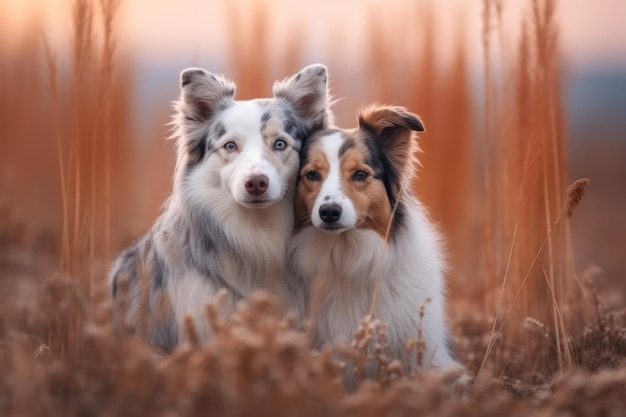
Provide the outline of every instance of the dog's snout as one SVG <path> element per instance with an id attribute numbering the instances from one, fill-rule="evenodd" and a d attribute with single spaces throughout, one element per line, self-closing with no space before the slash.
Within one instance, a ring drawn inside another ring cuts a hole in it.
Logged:
<path id="1" fill-rule="evenodd" d="M 340 205 L 335 203 L 327 203 L 322 205 L 319 209 L 319 213 L 320 217 L 324 222 L 329 223 L 333 223 L 338 221 L 341 217 L 342 213 L 342 209 Z"/>
<path id="2" fill-rule="evenodd" d="M 245 188 L 248 193 L 255 195 L 259 195 L 264 193 L 268 189 L 269 185 L 269 178 L 265 175 L 259 174 L 250 176 L 245 179 Z"/>

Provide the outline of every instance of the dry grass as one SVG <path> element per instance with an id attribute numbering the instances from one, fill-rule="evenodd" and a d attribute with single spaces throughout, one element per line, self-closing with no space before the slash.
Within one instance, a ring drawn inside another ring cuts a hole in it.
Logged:
<path id="1" fill-rule="evenodd" d="M 624 317 L 603 313 L 571 342 L 581 370 L 569 375 L 536 373 L 532 382 L 525 381 L 527 360 L 516 345 L 500 348 L 500 359 L 507 361 L 509 368 L 502 379 L 494 375 L 482 375 L 469 398 L 455 398 L 450 392 L 449 375 L 432 373 L 402 376 L 392 363 L 385 364 L 377 381 L 363 381 L 354 393 L 347 395 L 343 392 L 341 364 L 328 349 L 321 352 L 310 351 L 308 335 L 291 329 L 291 319 L 278 316 L 276 305 L 268 295 L 259 293 L 246 305 L 240 306 L 231 318 L 223 317 L 215 305 L 208 316 L 216 335 L 207 346 L 194 341 L 193 330 L 188 328 L 189 343 L 166 357 L 159 356 L 146 344 L 129 337 L 113 338 L 107 330 L 89 321 L 87 299 L 71 279 L 47 280 L 41 288 L 36 308 L 25 308 L 7 325 L 0 326 L 0 356 L 3 372 L 0 378 L 0 412 L 4 415 L 241 415 L 412 415 L 416 414 L 486 416 L 572 413 L 617 415 L 626 403 L 624 360 L 626 350 Z M 379 358 L 384 350 L 384 325 L 370 322 L 360 328 L 353 347 L 344 354 L 363 359 L 359 367 L 367 366 L 367 361 Z M 535 322 L 527 330 L 537 352 L 555 341 L 543 324 Z M 461 343 L 484 336 L 480 322 L 473 333 L 468 322 Z M 66 335 L 82 318 L 87 323 L 72 345 Z M 379 345 L 375 350 L 368 349 L 368 344 Z"/>
<path id="2" fill-rule="evenodd" d="M 0 78 L 4 83 L 0 96 L 0 137 L 4 138 L 0 155 L 0 390 L 0 415 L 211 415 L 230 416 L 253 415 L 445 415 L 489 416 L 564 415 L 621 415 L 626 404 L 626 313 L 606 309 L 595 291 L 595 271 L 575 274 L 568 220 L 583 197 L 587 180 L 578 180 L 567 190 L 567 163 L 555 3 L 551 0 L 530 0 L 516 47 L 508 43 L 502 18 L 505 2 L 484 0 L 484 109 L 472 105 L 467 57 L 460 43 L 451 64 L 439 69 L 436 63 L 434 3 L 407 4 L 392 26 L 373 32 L 362 65 L 373 94 L 365 100 L 401 104 L 421 114 L 429 130 L 421 139 L 420 178 L 412 186 L 446 230 L 451 250 L 451 320 L 460 358 L 478 376 L 471 395 L 458 396 L 450 388 L 450 375 L 429 372 L 403 376 L 396 362 L 386 356 L 386 325 L 370 318 L 362 322 L 351 346 L 343 347 L 339 358 L 331 350 L 311 351 L 309 333 L 292 329 L 290 317 L 281 317 L 270 295 L 259 293 L 231 317 L 222 316 L 218 300 L 206 313 L 216 336 L 207 345 L 200 344 L 190 321 L 186 329 L 188 344 L 163 357 L 147 344 L 120 333 L 113 337 L 108 326 L 109 305 L 103 278 L 110 255 L 132 237 L 133 218 L 141 202 L 131 194 L 139 156 L 135 153 L 130 71 L 116 53 L 115 28 L 118 0 L 74 0 L 71 69 L 64 69 L 35 20 L 12 48 L 0 39 Z M 227 9 L 233 30 L 232 75 L 243 98 L 267 94 L 275 73 L 286 74 L 298 69 L 305 38 L 297 33 L 284 45 L 270 45 L 271 14 L 261 7 L 246 15 L 235 2 Z M 377 380 L 359 380 L 354 393 L 344 392 L 342 357 L 355 364 L 357 376 L 368 366 L 378 366 Z M 351 121 L 361 98 L 342 88 L 345 80 L 333 78 L 335 94 L 346 97 L 337 118 Z M 346 64 L 333 54 L 326 62 L 335 74 Z M 415 339 L 406 345 L 419 359 L 421 342 L 418 328 Z M 286 51 L 279 68 L 270 61 L 271 50 Z M 418 39 L 412 53 L 397 54 L 412 36 Z M 402 68 L 406 82 L 395 84 L 393 68 Z M 151 157 L 162 151 L 160 143 L 146 152 Z M 153 164 L 151 173 L 157 177 L 162 164 Z M 255 45 L 256 54 L 243 53 Z"/>
<path id="3" fill-rule="evenodd" d="M 558 369 L 572 370 L 572 361 L 566 341 L 571 322 L 564 325 L 558 313 L 576 290 L 573 271 L 573 260 L 569 245 L 569 224 L 561 221 L 567 170 L 565 159 L 566 140 L 564 133 L 559 73 L 557 25 L 554 19 L 554 1 L 529 1 L 530 11 L 522 23 L 522 33 L 517 52 L 512 55 L 503 43 L 502 2 L 485 0 L 483 42 L 485 49 L 485 106 L 484 139 L 482 148 L 484 212 L 483 258 L 487 309 L 496 312 L 488 347 L 488 354 L 502 331 L 505 337 L 523 342 L 524 336 L 519 335 L 520 324 L 529 316 L 550 324 L 555 334 L 554 348 L 558 357 Z M 494 45 L 500 47 L 499 61 L 493 58 Z M 500 73 L 501 82 L 494 81 L 492 72 Z"/>

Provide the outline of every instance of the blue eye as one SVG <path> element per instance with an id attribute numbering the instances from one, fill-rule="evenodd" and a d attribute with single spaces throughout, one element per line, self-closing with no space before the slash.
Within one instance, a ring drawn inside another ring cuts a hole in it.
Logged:
<path id="1" fill-rule="evenodd" d="M 316 171 L 308 171 L 305 175 L 305 176 L 308 180 L 315 181 L 316 181 L 320 179 L 319 173 Z"/>
<path id="2" fill-rule="evenodd" d="M 367 172 L 363 171 L 358 171 L 354 174 L 353 178 L 354 180 L 359 181 L 363 181 L 368 178 L 369 174 Z"/>
<path id="3" fill-rule="evenodd" d="M 237 145 L 233 142 L 232 141 L 226 143 L 223 148 L 227 151 L 229 152 L 233 152 L 237 150 Z"/>
<path id="4" fill-rule="evenodd" d="M 286 149 L 287 147 L 287 143 L 285 140 L 281 139 L 277 139 L 274 143 L 273 145 L 275 150 L 281 151 Z"/>

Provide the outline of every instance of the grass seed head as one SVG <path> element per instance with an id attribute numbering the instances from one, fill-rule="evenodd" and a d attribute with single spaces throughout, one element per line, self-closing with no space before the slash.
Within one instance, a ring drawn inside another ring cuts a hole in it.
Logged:
<path id="1" fill-rule="evenodd" d="M 580 178 L 575 181 L 568 187 L 567 191 L 568 197 L 565 210 L 567 217 L 570 218 L 573 216 L 574 211 L 584 197 L 586 192 L 586 187 L 590 180 L 586 178 Z"/>

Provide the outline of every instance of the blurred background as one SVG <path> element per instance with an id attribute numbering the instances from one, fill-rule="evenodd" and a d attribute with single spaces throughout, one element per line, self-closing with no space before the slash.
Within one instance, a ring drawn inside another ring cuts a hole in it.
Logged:
<path id="1" fill-rule="evenodd" d="M 116 252 L 149 229 L 170 192 L 175 157 L 173 141 L 167 141 L 173 101 L 178 97 L 178 74 L 186 67 L 197 65 L 236 81 L 238 99 L 271 95 L 272 83 L 318 61 L 329 66 L 337 125 L 354 127 L 356 110 L 372 101 L 403 105 L 422 116 L 428 131 L 420 137 L 422 169 L 414 187 L 445 234 L 450 254 L 451 298 L 459 310 L 480 305 L 493 312 L 504 277 L 510 277 L 510 300 L 531 272 L 534 280 L 518 315 L 551 316 L 536 311 L 541 300 L 567 298 L 577 278 L 594 279 L 609 306 L 625 306 L 626 188 L 626 1 L 618 0 L 585 1 L 515 0 L 316 1 L 192 0 L 0 0 L 0 275 L 3 295 L 15 290 L 27 294 L 32 279 L 56 271 L 86 278 L 86 287 L 95 295 Z M 559 218 L 569 182 L 580 177 L 591 178 L 587 197 L 570 221 Z M 548 247 L 539 251 L 549 234 Z"/>

